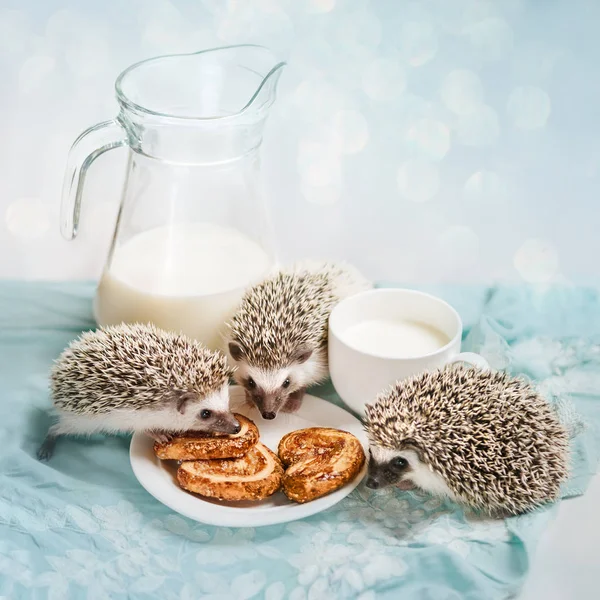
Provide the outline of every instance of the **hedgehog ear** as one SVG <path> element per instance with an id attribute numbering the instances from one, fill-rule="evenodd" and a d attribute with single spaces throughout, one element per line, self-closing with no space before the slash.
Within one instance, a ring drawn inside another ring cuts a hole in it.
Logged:
<path id="1" fill-rule="evenodd" d="M 244 357 L 244 352 L 241 346 L 236 342 L 230 342 L 228 346 L 230 354 L 233 360 L 238 361 L 242 360 Z"/>
<path id="2" fill-rule="evenodd" d="M 293 362 L 298 364 L 302 364 L 306 362 L 313 354 L 313 350 L 307 346 L 300 346 L 296 351 L 293 356 Z"/>
<path id="3" fill-rule="evenodd" d="M 179 395 L 177 399 L 177 409 L 180 414 L 185 414 L 188 406 L 190 402 L 194 401 L 198 397 L 192 392 L 184 392 Z"/>
<path id="4" fill-rule="evenodd" d="M 422 460 L 422 455 L 421 457 L 422 451 L 421 446 L 412 438 L 405 438 L 402 442 L 402 446 L 403 448 L 412 450 L 416 452 L 420 460 Z"/>

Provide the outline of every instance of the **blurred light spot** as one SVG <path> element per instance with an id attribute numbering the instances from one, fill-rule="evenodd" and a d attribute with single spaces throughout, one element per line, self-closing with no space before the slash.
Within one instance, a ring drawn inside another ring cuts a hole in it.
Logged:
<path id="1" fill-rule="evenodd" d="M 479 258 L 479 250 L 480 244 L 478 235 L 470 228 L 466 226 L 451 226 L 440 237 L 439 242 L 442 253 L 443 261 L 449 265 L 455 265 L 459 262 L 462 269 L 467 265 L 471 265 L 477 262 Z"/>
<path id="2" fill-rule="evenodd" d="M 26 47 L 27 41 L 31 40 L 32 34 L 28 31 L 27 22 L 27 18 L 25 12 L 19 10 L 3 9 L 0 12 L 0 53 L 16 54 L 23 51 Z"/>
<path id="3" fill-rule="evenodd" d="M 551 111 L 551 102 L 547 93 L 543 90 L 537 87 L 531 86 L 516 87 L 509 95 L 507 106 L 507 112 L 516 127 L 528 130 L 540 128 L 545 126 Z"/>
<path id="4" fill-rule="evenodd" d="M 334 46 L 338 48 L 343 48 L 345 54 L 347 55 L 370 53 L 378 47 L 381 41 L 382 31 L 381 21 L 371 12 L 365 10 L 362 10 L 346 14 L 336 19 L 332 17 L 333 21 L 336 25 L 334 32 Z"/>
<path id="5" fill-rule="evenodd" d="M 287 66 L 293 70 L 299 67 L 309 75 L 312 73 L 320 71 L 323 67 L 336 57 L 336 49 L 334 49 L 334 40 L 329 36 L 325 36 L 321 30 L 311 30 L 307 32 L 303 43 L 299 44 L 293 48 L 293 59 Z M 326 17 L 325 21 L 329 21 L 330 17 Z"/>
<path id="6" fill-rule="evenodd" d="M 486 105 L 481 105 L 467 115 L 461 116 L 458 125 L 458 137 L 461 143 L 468 146 L 483 147 L 491 145 L 495 143 L 500 133 L 498 117 L 495 111 L 490 107 Z"/>
<path id="7" fill-rule="evenodd" d="M 429 200 L 435 196 L 439 189 L 439 178 L 437 166 L 422 160 L 411 160 L 402 165 L 398 173 L 397 182 L 401 195 L 412 202 L 424 202 Z"/>
<path id="8" fill-rule="evenodd" d="M 447 153 L 450 147 L 450 132 L 448 127 L 442 122 L 426 118 L 418 121 L 410 127 L 407 135 L 407 139 L 410 144 L 421 156 L 434 160 L 441 160 Z"/>
<path id="9" fill-rule="evenodd" d="M 70 10 L 66 9 L 60 9 L 49 16 L 46 25 L 46 36 L 48 41 L 54 44 L 58 43 L 63 38 L 73 31 L 74 26 L 81 24 Z"/>
<path id="10" fill-rule="evenodd" d="M 297 166 L 301 177 L 304 183 L 311 186 L 321 186 L 341 183 L 341 158 L 336 145 L 329 139 L 322 135 L 319 139 L 311 138 L 305 138 L 300 141 L 298 147 Z"/>
<path id="11" fill-rule="evenodd" d="M 318 89 L 319 83 L 315 81 L 306 79 L 299 84 L 294 92 L 296 102 L 300 105 L 304 105 L 314 99 L 315 94 L 318 93 Z"/>
<path id="12" fill-rule="evenodd" d="M 496 172 L 481 170 L 472 174 L 467 180 L 464 187 L 465 197 L 469 200 L 483 204 L 489 204 L 505 200 L 507 196 L 507 188 L 505 183 Z"/>
<path id="13" fill-rule="evenodd" d="M 48 212 L 44 205 L 36 198 L 22 198 L 13 202 L 7 207 L 6 216 L 6 224 L 9 231 L 15 237 L 25 240 L 34 239 L 40 237 L 49 230 L 50 224 Z"/>
<path id="14" fill-rule="evenodd" d="M 320 162 L 316 161 L 308 165 L 303 169 L 302 176 L 302 180 L 307 184 L 313 186 L 323 186 L 332 184 L 341 181 L 341 161 L 324 162 Z"/>
<path id="15" fill-rule="evenodd" d="M 144 10 L 140 12 L 139 18 L 144 20 L 145 26 L 142 36 L 142 41 L 148 56 L 155 54 L 168 54 L 193 51 L 203 48 L 213 47 L 217 46 L 215 17 L 211 23 L 205 23 L 203 27 L 197 23 L 192 24 L 189 19 L 185 18 L 180 9 L 165 0 L 145 2 Z M 208 6 L 205 1 L 205 8 L 215 15 L 222 12 L 214 6 Z"/>
<path id="16" fill-rule="evenodd" d="M 305 120 L 315 122 L 321 122 L 325 119 L 331 119 L 335 112 L 339 110 L 340 106 L 343 106 L 346 99 L 342 91 L 335 86 L 327 82 L 317 79 L 308 79 L 301 82 L 295 91 L 293 101 L 296 106 L 296 112 L 294 116 L 296 120 Z"/>
<path id="17" fill-rule="evenodd" d="M 317 186 L 327 185 L 331 183 L 337 183 L 341 181 L 341 161 L 339 156 L 329 148 L 318 143 L 302 141 L 299 146 L 298 157 L 298 170 L 304 182 L 310 185 Z"/>
<path id="18" fill-rule="evenodd" d="M 343 110 L 338 112 L 334 115 L 333 122 L 333 129 L 336 142 L 341 152 L 348 154 L 356 153 L 363 149 L 367 143 L 369 137 L 369 133 L 367 121 L 360 112 L 353 110 Z"/>
<path id="19" fill-rule="evenodd" d="M 308 12 L 315 13 L 324 13 L 332 11 L 334 8 L 337 0 L 306 0 L 306 4 Z"/>
<path id="20" fill-rule="evenodd" d="M 187 48 L 186 39 L 181 29 L 171 25 L 167 25 L 163 22 L 159 20 L 154 20 L 147 23 L 142 35 L 142 39 L 143 43 L 153 48 L 166 54 L 176 52 L 185 52 Z"/>
<path id="21" fill-rule="evenodd" d="M 472 71 L 464 69 L 457 69 L 450 72 L 445 78 L 442 84 L 441 91 L 441 98 L 447 108 L 458 115 L 466 115 L 473 112 L 482 104 L 484 94 L 482 84 L 477 74 Z"/>
<path id="22" fill-rule="evenodd" d="M 548 79 L 552 74 L 557 62 L 562 55 L 564 51 L 547 43 L 536 41 L 526 41 L 518 46 L 513 55 L 512 63 L 513 77 L 519 81 L 540 82 Z"/>
<path id="23" fill-rule="evenodd" d="M 414 67 L 418 67 L 424 65 L 434 57 L 437 51 L 438 46 L 436 34 L 431 23 L 427 22 L 407 22 L 402 26 L 399 37 L 399 47 L 402 55 L 408 64 Z"/>
<path id="24" fill-rule="evenodd" d="M 230 2 L 228 6 L 228 10 L 219 21 L 216 17 L 217 37 L 221 40 L 234 44 L 241 43 L 261 43 L 267 40 L 270 48 L 276 50 L 289 47 L 289 40 L 293 37 L 294 29 L 293 23 L 284 11 L 270 12 L 259 11 L 253 3 L 239 2 Z M 235 10 L 229 9 L 235 6 Z"/>
<path id="25" fill-rule="evenodd" d="M 331 205 L 336 203 L 341 198 L 341 186 L 335 184 L 331 184 L 323 186 L 314 186 L 305 184 L 301 186 L 302 192 L 306 200 L 311 203 L 321 205 Z"/>
<path id="26" fill-rule="evenodd" d="M 345 91 L 345 93 L 354 97 L 357 92 L 362 89 L 363 81 L 363 74 L 365 70 L 365 65 L 372 60 L 372 52 L 364 47 L 357 47 L 357 51 L 354 55 L 346 57 L 343 61 L 335 58 L 336 63 L 335 67 L 331 69 L 331 81 Z M 355 102 L 353 100 L 349 105 L 354 106 Z"/>
<path id="27" fill-rule="evenodd" d="M 33 56 L 27 59 L 22 66 L 19 73 L 18 87 L 20 92 L 26 94 L 36 91 L 42 86 L 49 76 L 54 71 L 56 64 L 55 59 L 50 56 L 39 55 Z"/>
<path id="28" fill-rule="evenodd" d="M 88 33 L 73 43 L 66 57 L 66 61 L 72 72 L 78 76 L 92 79 L 97 77 L 101 71 L 107 70 L 109 63 L 109 48 L 107 40 L 100 35 Z"/>
<path id="29" fill-rule="evenodd" d="M 406 87 L 406 77 L 405 72 L 399 62 L 387 59 L 377 59 L 369 64 L 365 69 L 362 80 L 362 86 L 367 96 L 375 100 L 380 100 L 394 98 L 402 94 Z"/>
<path id="30" fill-rule="evenodd" d="M 558 256 L 556 251 L 547 241 L 540 239 L 528 239 L 517 251 L 514 258 L 514 265 L 522 278 L 528 282 L 537 283 L 541 283 L 550 282 L 557 275 L 559 268 Z"/>
<path id="31" fill-rule="evenodd" d="M 463 34 L 466 26 L 474 21 L 471 11 L 472 0 L 453 0 L 450 2 L 443 0 L 434 0 L 436 19 L 440 24 L 443 31 L 455 35 Z M 478 20 L 482 17 L 479 15 L 477 19 Z"/>
<path id="32" fill-rule="evenodd" d="M 474 24 L 467 26 L 465 32 L 474 48 L 477 57 L 489 61 L 496 61 L 506 57 L 512 48 L 513 44 L 513 33 L 511 28 L 507 22 L 501 18 L 493 17 L 484 19 Z"/>
<path id="33" fill-rule="evenodd" d="M 61 9 L 50 16 L 46 26 L 46 40 L 53 49 L 57 55 L 63 55 L 66 63 L 71 71 L 79 77 L 97 81 L 100 76 L 106 76 L 107 71 L 114 80 L 114 73 L 109 71 L 109 44 L 107 38 L 107 33 L 100 22 L 93 19 L 90 15 L 65 9 Z"/>

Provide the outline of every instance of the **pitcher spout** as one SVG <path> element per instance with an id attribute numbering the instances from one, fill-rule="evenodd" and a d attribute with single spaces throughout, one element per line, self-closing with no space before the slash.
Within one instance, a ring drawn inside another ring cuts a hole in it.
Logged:
<path id="1" fill-rule="evenodd" d="M 246 48 L 248 51 L 247 64 L 246 68 L 258 74 L 263 75 L 262 80 L 247 103 L 242 110 L 255 111 L 267 110 L 272 105 L 276 98 L 276 93 L 279 79 L 286 65 L 286 61 L 277 61 L 271 51 L 262 46 L 254 45 L 240 46 L 236 48 Z"/>

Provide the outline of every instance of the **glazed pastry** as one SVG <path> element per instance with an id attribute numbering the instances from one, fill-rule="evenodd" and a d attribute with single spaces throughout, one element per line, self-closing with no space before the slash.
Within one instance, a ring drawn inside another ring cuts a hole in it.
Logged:
<path id="1" fill-rule="evenodd" d="M 273 494 L 280 489 L 283 473 L 283 468 L 279 459 L 271 450 L 259 442 L 251 448 L 243 458 L 215 460 L 205 460 L 182 463 L 177 472 L 177 481 L 182 488 L 200 495 L 227 501 L 256 500 L 261 500 Z"/>
<path id="2" fill-rule="evenodd" d="M 239 414 L 235 414 L 235 418 L 239 421 L 241 428 L 240 432 L 236 434 L 208 434 L 190 431 L 172 438 L 169 442 L 162 443 L 156 442 L 154 446 L 154 451 L 157 457 L 162 460 L 176 460 L 180 461 L 236 458 L 244 456 L 259 441 L 259 433 L 255 424 L 250 420 Z"/>
<path id="3" fill-rule="evenodd" d="M 279 443 L 278 451 L 279 457 L 286 468 L 282 482 L 283 491 L 290 499 L 300 503 L 308 502 L 337 490 L 356 477 L 365 463 L 365 455 L 362 445 L 358 439 L 350 433 L 330 428 L 313 427 L 294 431 L 284 436 Z"/>

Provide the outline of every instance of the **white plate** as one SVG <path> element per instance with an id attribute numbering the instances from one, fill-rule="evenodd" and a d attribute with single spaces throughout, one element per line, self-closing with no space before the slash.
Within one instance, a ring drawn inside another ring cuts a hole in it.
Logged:
<path id="1" fill-rule="evenodd" d="M 184 491 L 177 485 L 175 476 L 177 464 L 173 461 L 161 461 L 154 455 L 152 439 L 143 434 L 134 434 L 130 448 L 130 459 L 133 472 L 143 487 L 160 502 L 177 512 L 191 519 L 211 525 L 234 527 L 256 527 L 288 522 L 313 515 L 329 508 L 344 498 L 360 483 L 366 472 L 366 464 L 358 476 L 343 487 L 328 495 L 305 504 L 298 504 L 289 500 L 281 491 L 264 500 L 256 502 L 226 502 L 204 498 Z M 242 392 L 239 388 L 231 388 L 232 409 L 254 420 L 259 429 L 261 442 L 276 452 L 281 437 L 294 430 L 316 426 L 337 428 L 351 433 L 359 439 L 367 454 L 368 442 L 361 422 L 347 411 L 329 402 L 307 394 L 299 411 L 293 414 L 280 413 L 274 421 L 264 421 L 256 409 L 240 404 Z"/>

